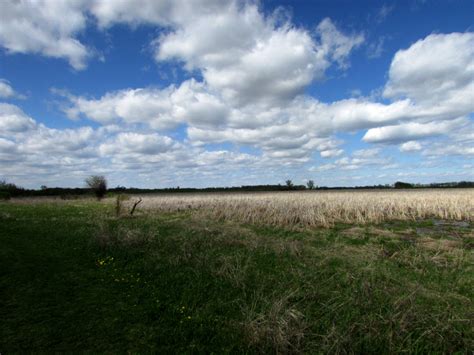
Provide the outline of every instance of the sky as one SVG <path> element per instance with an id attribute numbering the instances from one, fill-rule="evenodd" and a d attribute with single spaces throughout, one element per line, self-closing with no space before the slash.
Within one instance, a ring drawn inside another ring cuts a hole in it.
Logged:
<path id="1" fill-rule="evenodd" d="M 0 2 L 0 179 L 28 188 L 44 186 L 81 187 L 89 175 L 105 175 L 110 185 L 146 188 L 228 186 L 283 183 L 289 178 L 297 185 L 312 179 L 317 186 L 355 186 L 393 183 L 397 181 L 420 183 L 474 180 L 474 2 L 457 0 L 394 1 L 304 0 L 286 1 L 192 0 L 4 0 Z"/>

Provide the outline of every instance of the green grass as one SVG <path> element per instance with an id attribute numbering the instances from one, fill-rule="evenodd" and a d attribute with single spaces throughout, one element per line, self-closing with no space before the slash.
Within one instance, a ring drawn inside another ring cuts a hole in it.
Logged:
<path id="1" fill-rule="evenodd" d="M 138 214 L 133 218 L 115 218 L 113 205 L 94 202 L 71 201 L 54 204 L 21 204 L 6 202 L 0 204 L 0 353 L 35 351 L 145 352 L 214 353 L 294 352 L 319 353 L 470 352 L 474 347 L 473 321 L 474 268 L 472 227 L 438 226 L 428 220 L 417 223 L 397 222 L 380 226 L 338 226 L 334 228 L 296 231 L 199 219 L 188 212 L 175 214 Z"/>

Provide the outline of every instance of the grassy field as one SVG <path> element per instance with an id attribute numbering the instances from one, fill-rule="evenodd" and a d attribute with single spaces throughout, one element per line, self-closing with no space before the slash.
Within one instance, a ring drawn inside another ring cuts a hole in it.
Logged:
<path id="1" fill-rule="evenodd" d="M 213 219 L 238 221 L 246 223 L 254 223 L 284 227 L 331 227 L 338 223 L 353 224 L 381 223 L 385 221 L 400 220 L 408 221 L 432 218 L 474 222 L 474 189 L 416 189 L 410 190 L 324 191 L 301 191 L 253 193 L 165 194 L 145 197 L 141 208 L 148 210 L 173 212 L 187 210 L 198 211 Z M 130 200 L 128 205 L 134 202 Z"/>
<path id="2" fill-rule="evenodd" d="M 0 203 L 0 353 L 35 351 L 141 352 L 204 353 L 387 353 L 470 352 L 474 347 L 474 251 L 472 218 L 408 218 L 375 222 L 367 220 L 349 224 L 334 219 L 326 228 L 294 221 L 285 226 L 263 220 L 249 220 L 230 214 L 225 216 L 204 212 L 192 202 L 173 208 L 151 208 L 152 203 L 144 201 L 132 218 L 124 214 L 117 217 L 113 200 L 100 202 L 83 200 L 45 202 L 41 201 L 13 201 Z"/>

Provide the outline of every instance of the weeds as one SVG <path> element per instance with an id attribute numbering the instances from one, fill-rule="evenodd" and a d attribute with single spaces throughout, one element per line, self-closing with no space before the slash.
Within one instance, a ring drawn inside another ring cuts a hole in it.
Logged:
<path id="1" fill-rule="evenodd" d="M 152 241 L 154 237 L 152 233 L 144 231 L 140 228 L 132 229 L 126 226 L 120 224 L 112 225 L 112 221 L 103 218 L 98 220 L 96 223 L 97 228 L 94 236 L 97 243 L 102 249 L 114 246 L 131 247 L 138 247 L 143 246 Z"/>
<path id="2" fill-rule="evenodd" d="M 146 210 L 158 210 L 172 212 L 187 210 L 191 210 L 201 214 L 203 218 L 210 218 L 221 221 L 232 220 L 246 223 L 272 225 L 283 227 L 331 227 L 338 223 L 353 224 L 379 224 L 383 222 L 396 220 L 407 221 L 414 221 L 432 218 L 444 220 L 467 221 L 474 221 L 474 209 L 471 204 L 474 199 L 474 189 L 452 190 L 438 190 L 406 191 L 307 192 L 277 193 L 221 194 L 192 194 L 167 195 L 144 198 L 142 207 Z"/>
<path id="3" fill-rule="evenodd" d="M 270 350 L 276 353 L 299 353 L 302 349 L 302 345 L 307 327 L 303 314 L 297 309 L 297 305 L 291 302 L 296 291 L 291 291 L 270 301 L 262 300 L 260 295 L 256 295 L 257 299 L 252 302 L 250 306 L 245 305 L 242 310 L 245 320 L 242 325 L 244 329 L 249 345 L 258 349 L 262 352 L 266 352 Z M 264 302 L 264 310 L 258 311 L 257 307 Z"/>

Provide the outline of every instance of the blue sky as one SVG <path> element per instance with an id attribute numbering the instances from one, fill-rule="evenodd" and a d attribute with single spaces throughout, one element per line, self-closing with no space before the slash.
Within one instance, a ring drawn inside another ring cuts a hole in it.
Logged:
<path id="1" fill-rule="evenodd" d="M 127 0 L 23 1 L 5 0 L 0 5 L 0 178 L 28 187 L 51 186 L 82 186 L 87 175 L 104 174 L 111 184 L 142 187 L 213 186 L 277 183 L 290 179 L 299 184 L 311 179 L 324 186 L 384 184 L 399 180 L 423 183 L 473 179 L 474 132 L 473 123 L 474 101 L 474 3 L 470 1 L 216 1 Z"/>

